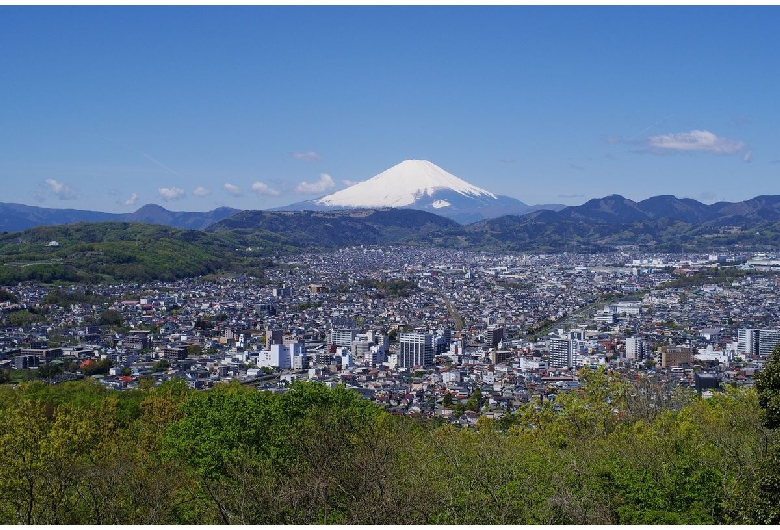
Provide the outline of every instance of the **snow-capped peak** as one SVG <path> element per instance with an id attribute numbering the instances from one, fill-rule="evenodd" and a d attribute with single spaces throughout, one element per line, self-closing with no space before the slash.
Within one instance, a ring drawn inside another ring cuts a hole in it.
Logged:
<path id="1" fill-rule="evenodd" d="M 464 196 L 497 198 L 494 194 L 470 184 L 426 160 L 406 160 L 369 179 L 314 201 L 317 205 L 335 207 L 402 207 L 409 206 L 425 196 L 432 196 L 438 191 L 450 190 Z"/>

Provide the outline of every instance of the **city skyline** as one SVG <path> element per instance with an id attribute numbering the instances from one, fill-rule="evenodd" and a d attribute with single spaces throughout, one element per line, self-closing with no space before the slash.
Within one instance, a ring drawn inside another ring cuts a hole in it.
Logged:
<path id="1" fill-rule="evenodd" d="M 207 211 L 219 206 L 263 210 L 323 196 L 374 176 L 405 159 L 427 159 L 475 186 L 531 204 L 554 203 L 574 205 L 615 193 L 637 201 L 664 193 L 706 202 L 744 200 L 774 191 L 780 160 L 776 129 L 780 116 L 772 98 L 780 79 L 771 66 L 780 47 L 773 27 L 777 7 L 311 7 L 2 7 L 0 43 L 6 52 L 1 62 L 8 79 L 0 88 L 4 104 L 0 116 L 0 174 L 6 187 L 1 200 L 46 207 L 130 212 L 149 202 L 177 211 Z"/>

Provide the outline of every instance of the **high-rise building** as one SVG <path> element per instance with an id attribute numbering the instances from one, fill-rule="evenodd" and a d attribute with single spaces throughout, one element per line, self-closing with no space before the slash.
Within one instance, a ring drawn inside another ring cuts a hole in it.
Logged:
<path id="1" fill-rule="evenodd" d="M 694 356 L 694 349 L 680 346 L 665 346 L 658 349 L 661 351 L 661 367 L 666 368 L 675 367 L 683 365 L 689 365 L 693 362 Z"/>
<path id="2" fill-rule="evenodd" d="M 277 329 L 273 330 L 269 329 L 266 329 L 266 336 L 265 347 L 267 350 L 270 349 L 271 345 L 278 344 L 282 344 L 283 338 L 283 333 L 281 329 Z"/>
<path id="3" fill-rule="evenodd" d="M 409 368 L 417 366 L 425 367 L 433 365 L 434 351 L 434 338 L 433 334 L 416 331 L 401 333 L 399 339 L 399 343 L 398 366 Z"/>
<path id="4" fill-rule="evenodd" d="M 552 368 L 570 368 L 574 366 L 574 357 L 573 352 L 575 340 L 559 338 L 551 338 L 548 343 L 549 359 L 549 366 Z"/>
<path id="5" fill-rule="evenodd" d="M 738 329 L 738 342 L 737 351 L 739 354 L 769 356 L 777 345 L 780 344 L 780 331 L 768 329 Z"/>
<path id="6" fill-rule="evenodd" d="M 760 356 L 767 356 L 771 355 L 773 351 L 780 343 L 780 331 L 776 330 L 771 330 L 761 329 L 759 336 L 759 345 L 758 352 Z"/>
<path id="7" fill-rule="evenodd" d="M 330 344 L 334 344 L 338 346 L 351 346 L 353 341 L 354 341 L 358 332 L 356 329 L 349 329 L 344 328 L 340 329 L 332 329 L 330 336 Z"/>
<path id="8" fill-rule="evenodd" d="M 272 293 L 274 297 L 281 298 L 290 298 L 293 294 L 293 290 L 291 286 L 286 286 L 272 288 Z"/>
<path id="9" fill-rule="evenodd" d="M 648 355 L 649 351 L 647 342 L 638 337 L 627 337 L 625 343 L 626 347 L 625 354 L 626 359 L 640 361 L 644 359 Z"/>
<path id="10" fill-rule="evenodd" d="M 499 343 L 503 341 L 504 337 L 504 328 L 500 326 L 488 326 L 486 333 L 486 343 L 492 348 L 497 348 Z"/>
<path id="11" fill-rule="evenodd" d="M 449 349 L 451 341 L 451 330 L 447 328 L 443 328 L 438 330 L 435 336 L 434 341 L 434 349 L 436 355 L 446 353 Z"/>
<path id="12" fill-rule="evenodd" d="M 738 329 L 738 341 L 737 352 L 740 354 L 752 355 L 758 352 L 759 344 L 759 329 Z"/>

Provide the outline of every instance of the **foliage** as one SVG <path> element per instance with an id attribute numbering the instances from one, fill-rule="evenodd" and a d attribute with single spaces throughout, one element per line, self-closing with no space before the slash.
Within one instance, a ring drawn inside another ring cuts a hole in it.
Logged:
<path id="1" fill-rule="evenodd" d="M 662 401 L 663 409 L 649 413 L 643 406 L 645 396 L 664 394 L 650 382 L 628 382 L 603 369 L 581 372 L 581 387 L 550 401 L 528 403 L 502 421 L 480 419 L 475 430 L 391 415 L 347 388 L 296 382 L 284 393 L 261 392 L 233 381 L 203 392 L 191 390 L 183 380 L 174 379 L 144 390 L 110 391 L 92 379 L 53 385 L 36 381 L 0 389 L 0 524 L 315 524 L 771 524 L 780 521 L 778 437 L 763 426 L 758 394 L 750 389 L 729 389 L 708 399 L 693 397 Z"/>
<path id="2" fill-rule="evenodd" d="M 763 411 L 764 423 L 767 428 L 774 429 L 780 427 L 780 345 L 774 349 L 765 366 L 756 379 L 755 386 L 758 393 L 759 404 Z"/>
<path id="3" fill-rule="evenodd" d="M 366 278 L 359 282 L 362 287 L 369 289 L 376 289 L 376 297 L 396 297 L 405 298 L 410 296 L 414 293 L 419 290 L 415 282 L 401 279 L 389 280 L 381 280 Z"/>
<path id="4" fill-rule="evenodd" d="M 99 319 L 99 324 L 102 326 L 121 326 L 123 323 L 123 318 L 120 312 L 116 310 L 112 309 L 107 309 L 100 314 Z"/>
<path id="5" fill-rule="evenodd" d="M 232 234 L 208 234 L 204 232 L 138 223 L 102 222 L 31 228 L 23 232 L 0 235 L 0 285 L 10 285 L 26 281 L 45 283 L 61 282 L 98 283 L 109 281 L 167 281 L 225 271 L 243 272 L 250 269 L 259 274 L 268 263 L 257 259 L 258 255 L 276 250 L 275 246 L 262 246 L 262 237 L 257 243 L 255 252 L 250 257 L 236 250 L 244 244 Z M 54 293 L 51 303 L 96 303 L 90 299 L 73 298 L 74 293 Z M 60 244 L 55 247 L 47 247 L 46 242 L 56 239 Z"/>
<path id="6" fill-rule="evenodd" d="M 108 374 L 109 371 L 113 364 L 112 360 L 107 358 L 96 361 L 92 361 L 87 364 L 82 364 L 80 369 L 83 374 L 87 376 L 98 375 L 102 374 L 103 375 Z"/>
<path id="7" fill-rule="evenodd" d="M 80 288 L 65 290 L 62 288 L 52 289 L 42 300 L 41 303 L 46 304 L 53 304 L 62 307 L 68 307 L 73 304 L 99 304 L 105 302 L 105 298 L 87 289 L 78 289 Z"/>
<path id="8" fill-rule="evenodd" d="M 18 297 L 14 294 L 4 289 L 0 288 L 0 302 L 9 302 L 15 304 L 19 302 Z"/>
<path id="9" fill-rule="evenodd" d="M 161 359 L 157 361 L 152 365 L 152 370 L 156 372 L 159 372 L 164 371 L 170 368 L 171 367 L 171 363 L 166 359 Z"/>
<path id="10" fill-rule="evenodd" d="M 8 314 L 7 317 L 8 323 L 12 326 L 25 326 L 45 320 L 43 316 L 33 311 L 27 310 L 23 310 L 21 311 L 15 311 Z"/>

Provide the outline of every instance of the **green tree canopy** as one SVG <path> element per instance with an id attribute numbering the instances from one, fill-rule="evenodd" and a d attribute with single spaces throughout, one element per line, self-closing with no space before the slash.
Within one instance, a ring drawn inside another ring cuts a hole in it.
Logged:
<path id="1" fill-rule="evenodd" d="M 764 424 L 767 428 L 774 429 L 780 426 L 780 345 L 774 349 L 764 368 L 758 375 L 755 382 L 755 387 L 758 393 L 758 398 L 759 404 L 763 411 L 763 418 Z"/>

